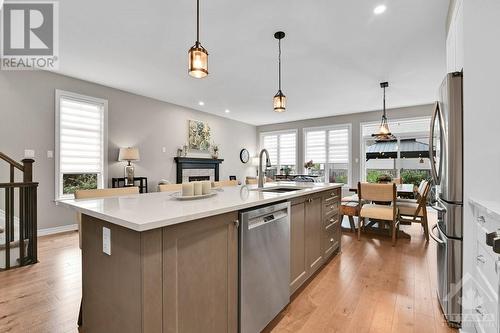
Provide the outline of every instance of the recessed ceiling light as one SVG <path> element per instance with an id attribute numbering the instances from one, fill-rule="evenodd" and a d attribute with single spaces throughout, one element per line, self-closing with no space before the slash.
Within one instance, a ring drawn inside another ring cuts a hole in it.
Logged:
<path id="1" fill-rule="evenodd" d="M 385 12 L 387 8 L 386 6 L 382 4 L 383 5 L 379 5 L 375 7 L 373 12 L 377 15 L 381 14 Z"/>
<path id="2" fill-rule="evenodd" d="M 230 113 L 230 111 L 231 110 L 227 109 L 226 108 L 225 113 Z"/>
<path id="3" fill-rule="evenodd" d="M 202 101 L 200 101 L 197 103 L 201 106 L 204 106 L 206 104 Z"/>

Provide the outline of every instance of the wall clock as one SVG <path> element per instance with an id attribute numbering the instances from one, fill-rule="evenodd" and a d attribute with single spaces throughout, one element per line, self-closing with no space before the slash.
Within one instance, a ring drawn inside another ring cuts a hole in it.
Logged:
<path id="1" fill-rule="evenodd" d="M 249 159 L 250 159 L 250 155 L 247 149 L 242 149 L 240 152 L 240 159 L 242 163 L 248 163 Z"/>

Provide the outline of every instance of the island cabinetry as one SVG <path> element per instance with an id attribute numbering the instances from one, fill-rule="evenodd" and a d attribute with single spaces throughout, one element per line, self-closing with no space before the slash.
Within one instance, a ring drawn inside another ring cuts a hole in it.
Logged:
<path id="1" fill-rule="evenodd" d="M 135 231 L 83 214 L 82 221 L 83 241 L 82 245 L 83 325 L 83 332 L 129 333 L 170 332 L 237 332 L 238 284 L 238 253 L 237 212 L 234 212 L 142 232 Z M 103 227 L 110 229 L 111 241 L 111 255 L 103 253 Z"/>
<path id="2" fill-rule="evenodd" d="M 306 196 L 295 198 L 291 200 L 291 214 L 290 221 L 291 225 L 290 244 L 290 293 L 292 294 L 320 268 L 327 258 L 333 254 L 340 246 L 340 227 L 339 218 L 340 196 L 340 188 Z"/>
<path id="3" fill-rule="evenodd" d="M 341 194 L 341 189 L 335 189 L 330 191 L 325 191 L 323 198 L 324 207 L 323 216 L 323 241 L 322 246 L 325 259 L 329 258 L 334 252 L 340 248 L 341 236 L 341 221 L 339 220 L 340 216 Z"/>

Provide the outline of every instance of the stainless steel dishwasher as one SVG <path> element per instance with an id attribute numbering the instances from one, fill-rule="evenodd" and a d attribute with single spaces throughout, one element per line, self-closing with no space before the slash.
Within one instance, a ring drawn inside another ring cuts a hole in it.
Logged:
<path id="1" fill-rule="evenodd" d="M 290 205 L 287 201 L 282 203 L 274 204 L 240 212 L 239 251 L 239 329 L 240 333 L 258 333 L 289 303 L 290 291 L 289 287 L 290 279 L 290 224 L 289 217 Z"/>

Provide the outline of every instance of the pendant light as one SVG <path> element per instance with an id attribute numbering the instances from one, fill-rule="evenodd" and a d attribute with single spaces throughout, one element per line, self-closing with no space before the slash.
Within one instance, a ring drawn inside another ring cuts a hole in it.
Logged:
<path id="1" fill-rule="evenodd" d="M 196 41 L 194 45 L 190 48 L 188 53 L 189 59 L 189 67 L 188 71 L 190 76 L 197 78 L 205 78 L 208 74 L 208 54 L 207 50 L 203 47 L 199 41 L 199 0 L 197 0 L 197 20 Z"/>
<path id="2" fill-rule="evenodd" d="M 387 120 L 386 113 L 386 96 L 385 92 L 387 87 L 389 86 L 388 82 L 383 82 L 379 84 L 382 89 L 383 87 L 383 113 L 381 122 L 378 133 L 372 134 L 372 137 L 376 137 L 376 141 L 391 141 L 396 139 L 396 137 L 390 132 Z"/>
<path id="3" fill-rule="evenodd" d="M 275 112 L 284 112 L 286 108 L 286 97 L 281 90 L 281 39 L 285 38 L 285 33 L 281 31 L 279 31 L 274 34 L 274 38 L 278 39 L 278 57 L 279 89 L 277 93 L 274 97 L 273 99 L 274 109 Z"/>

